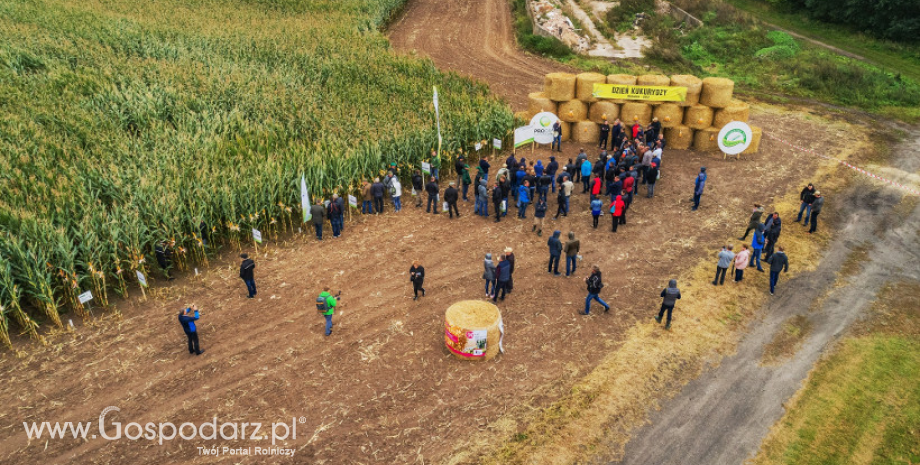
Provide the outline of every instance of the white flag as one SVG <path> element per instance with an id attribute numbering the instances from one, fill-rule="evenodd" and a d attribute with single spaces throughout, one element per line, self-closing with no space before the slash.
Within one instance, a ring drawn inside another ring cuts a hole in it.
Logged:
<path id="1" fill-rule="evenodd" d="M 309 211 L 311 206 L 307 186 L 304 175 L 302 175 L 301 180 L 301 199 L 303 214 L 303 222 L 305 223 L 311 220 L 312 216 Z"/>

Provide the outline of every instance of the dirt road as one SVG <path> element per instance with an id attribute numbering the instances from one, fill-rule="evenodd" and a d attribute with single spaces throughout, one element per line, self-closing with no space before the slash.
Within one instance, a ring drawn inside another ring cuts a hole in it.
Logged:
<path id="1" fill-rule="evenodd" d="M 507 100 L 515 111 L 526 110 L 528 93 L 542 90 L 543 76 L 548 73 L 558 71 L 573 71 L 555 62 L 522 52 L 517 46 L 513 26 L 514 22 L 509 0 L 478 0 L 451 2 L 432 0 L 410 0 L 401 18 L 391 26 L 389 36 L 394 48 L 405 53 L 415 52 L 421 55 L 430 57 L 439 68 L 470 76 L 487 83 L 492 91 Z"/>
<path id="2" fill-rule="evenodd" d="M 776 296 L 768 303 L 763 320 L 754 322 L 736 354 L 688 385 L 673 399 L 663 402 L 661 410 L 651 415 L 650 424 L 635 433 L 621 457 L 599 457 L 595 463 L 607 463 L 609 459 L 622 459 L 620 463 L 632 465 L 703 463 L 739 464 L 756 453 L 768 430 L 784 413 L 783 405 L 799 388 L 815 362 L 868 307 L 881 287 L 891 280 L 903 279 L 920 280 L 920 269 L 916 265 L 920 248 L 920 207 L 908 213 L 896 208 L 902 200 L 903 192 L 861 179 L 847 194 L 828 202 L 844 202 L 842 228 L 814 272 L 803 274 L 788 282 L 780 282 Z M 802 314 L 812 322 L 813 329 L 799 350 L 787 361 L 776 366 L 763 366 L 761 362 L 765 345 L 771 342 L 787 318 Z M 909 140 L 894 150 L 893 167 L 907 173 L 915 173 L 920 167 L 920 131 L 915 131 Z M 858 272 L 841 283 L 837 277 L 855 247 L 873 245 Z M 787 220 L 786 228 L 802 227 Z"/>

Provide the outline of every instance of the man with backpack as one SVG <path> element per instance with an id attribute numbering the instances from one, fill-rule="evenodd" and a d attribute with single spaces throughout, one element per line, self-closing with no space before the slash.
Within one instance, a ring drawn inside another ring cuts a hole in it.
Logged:
<path id="1" fill-rule="evenodd" d="M 255 265 L 253 260 L 248 257 L 248 254 L 244 253 L 239 256 L 243 259 L 240 268 L 239 275 L 246 285 L 249 299 L 253 299 L 257 292 L 254 280 L 254 271 Z"/>
<path id="2" fill-rule="evenodd" d="M 333 324 L 332 321 L 332 317 L 335 312 L 335 308 L 337 305 L 337 301 L 336 297 L 331 295 L 329 291 L 329 287 L 325 287 L 322 293 L 318 296 L 316 301 L 317 307 L 317 311 L 324 316 L 326 322 L 325 327 L 325 336 L 331 336 Z"/>
<path id="3" fill-rule="evenodd" d="M 681 299 L 681 295 L 675 279 L 671 279 L 669 282 L 668 287 L 663 290 L 660 295 L 663 299 L 661 307 L 658 315 L 655 319 L 657 323 L 660 323 L 666 311 L 667 313 L 667 318 L 664 330 L 670 330 L 672 315 L 673 310 L 676 304 L 676 300 Z"/>
<path id="4" fill-rule="evenodd" d="M 416 199 L 416 207 L 419 208 L 422 206 L 422 198 L 421 193 L 423 189 L 423 178 L 420 170 L 416 170 L 411 179 L 412 186 L 415 193 Z"/>
<path id="5" fill-rule="evenodd" d="M 589 315 L 591 302 L 594 300 L 598 301 L 606 309 L 603 311 L 608 312 L 610 308 L 608 304 L 601 299 L 600 300 L 599 294 L 604 286 L 599 268 L 596 264 L 592 269 L 592 273 L 585 279 L 588 294 L 585 303 L 585 309 L 582 315 Z"/>

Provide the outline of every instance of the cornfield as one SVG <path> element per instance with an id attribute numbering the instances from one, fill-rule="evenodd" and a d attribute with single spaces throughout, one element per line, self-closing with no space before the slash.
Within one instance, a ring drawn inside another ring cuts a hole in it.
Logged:
<path id="1" fill-rule="evenodd" d="M 269 235 L 295 230 L 300 221 L 299 180 L 304 173 L 313 196 L 356 193 L 361 179 L 374 176 L 391 161 L 405 167 L 418 166 L 438 144 L 430 89 L 438 85 L 445 152 L 458 153 L 477 141 L 506 135 L 513 124 L 513 114 L 482 85 L 456 75 L 439 73 L 430 61 L 392 54 L 380 28 L 401 5 L 403 0 L 191 0 L 125 1 L 7 0 L 0 3 L 0 275 L 0 341 L 9 346 L 9 330 L 37 337 L 39 324 L 62 326 L 60 313 L 70 311 L 85 317 L 87 310 L 76 298 L 83 291 L 92 290 L 95 305 L 107 306 L 114 295 L 123 296 L 155 267 L 154 246 L 160 240 L 176 241 L 174 263 L 179 269 L 207 262 L 206 244 L 241 245 L 254 227 Z"/>

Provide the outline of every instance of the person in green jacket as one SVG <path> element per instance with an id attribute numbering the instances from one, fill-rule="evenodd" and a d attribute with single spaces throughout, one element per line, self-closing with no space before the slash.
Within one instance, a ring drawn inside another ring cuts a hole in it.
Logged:
<path id="1" fill-rule="evenodd" d="M 329 287 L 325 287 L 323 291 L 317 299 L 317 306 L 325 305 L 325 309 L 322 313 L 326 321 L 325 330 L 325 335 L 330 336 L 332 332 L 332 316 L 334 315 L 337 302 L 336 297 L 331 295 L 329 291 Z"/>
<path id="2" fill-rule="evenodd" d="M 462 192 L 463 200 L 469 202 L 468 195 L 469 186 L 473 183 L 472 182 L 469 172 L 470 168 L 468 164 L 464 163 L 462 171 L 460 175 L 462 183 Z"/>

